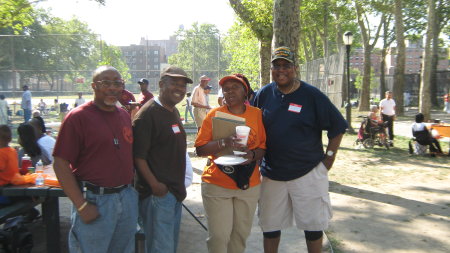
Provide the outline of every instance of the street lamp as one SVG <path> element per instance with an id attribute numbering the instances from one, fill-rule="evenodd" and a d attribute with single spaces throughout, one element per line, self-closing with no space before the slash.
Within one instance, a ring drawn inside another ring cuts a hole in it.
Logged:
<path id="1" fill-rule="evenodd" d="M 350 53 L 351 45 L 353 41 L 353 36 L 352 32 L 348 31 L 344 33 L 343 38 L 344 43 L 346 47 L 347 63 L 346 67 L 348 68 L 346 69 L 347 75 L 347 103 L 345 107 L 346 109 L 346 119 L 348 123 L 348 132 L 350 133 L 354 133 L 354 131 L 351 125 L 351 115 L 350 86 Z"/>

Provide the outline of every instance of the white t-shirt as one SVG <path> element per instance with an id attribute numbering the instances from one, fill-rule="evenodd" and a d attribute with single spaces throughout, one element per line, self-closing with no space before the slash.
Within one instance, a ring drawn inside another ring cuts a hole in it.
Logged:
<path id="1" fill-rule="evenodd" d="M 426 129 L 426 127 L 425 123 L 421 122 L 423 123 L 413 123 L 412 126 L 412 130 L 413 132 L 424 131 L 422 130 Z"/>
<path id="2" fill-rule="evenodd" d="M 37 142 L 41 149 L 44 155 L 47 157 L 51 164 L 53 161 L 53 155 L 52 157 L 54 147 L 56 142 L 56 140 L 52 137 L 45 134 L 40 138 L 39 138 Z"/>
<path id="3" fill-rule="evenodd" d="M 192 184 L 193 178 L 193 170 L 190 158 L 188 154 L 188 152 L 186 152 L 186 165 L 185 182 L 185 186 L 186 188 L 190 186 Z"/>
<path id="4" fill-rule="evenodd" d="M 75 103 L 77 107 L 85 103 L 85 99 L 83 98 L 77 98 L 75 101 Z"/>
<path id="5" fill-rule="evenodd" d="M 379 105 L 381 110 L 381 113 L 386 115 L 391 116 L 395 115 L 395 109 L 394 109 L 396 105 L 394 100 L 392 99 L 384 99 L 382 100 L 381 100 Z"/>

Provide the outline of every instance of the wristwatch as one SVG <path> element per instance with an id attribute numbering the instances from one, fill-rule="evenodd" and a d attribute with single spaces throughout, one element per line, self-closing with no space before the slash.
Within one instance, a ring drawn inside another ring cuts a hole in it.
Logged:
<path id="1" fill-rule="evenodd" d="M 331 150 L 328 150 L 326 153 L 327 156 L 332 157 L 334 156 L 335 152 Z"/>

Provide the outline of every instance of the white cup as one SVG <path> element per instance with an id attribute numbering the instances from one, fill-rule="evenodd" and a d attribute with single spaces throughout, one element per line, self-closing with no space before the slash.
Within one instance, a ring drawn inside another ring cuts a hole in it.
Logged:
<path id="1" fill-rule="evenodd" d="M 236 126 L 236 135 L 239 140 L 238 143 L 243 145 L 247 145 L 248 137 L 250 132 L 250 128 L 246 126 Z"/>

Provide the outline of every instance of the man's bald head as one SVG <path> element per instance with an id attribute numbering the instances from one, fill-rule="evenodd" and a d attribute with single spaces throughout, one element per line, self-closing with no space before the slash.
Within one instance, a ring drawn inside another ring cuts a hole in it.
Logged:
<path id="1" fill-rule="evenodd" d="M 111 66 L 100 66 L 94 71 L 93 76 L 93 82 L 95 82 L 99 80 L 99 78 L 103 73 L 108 72 L 115 72 L 119 74 L 120 75 L 119 71 L 115 68 Z"/>

